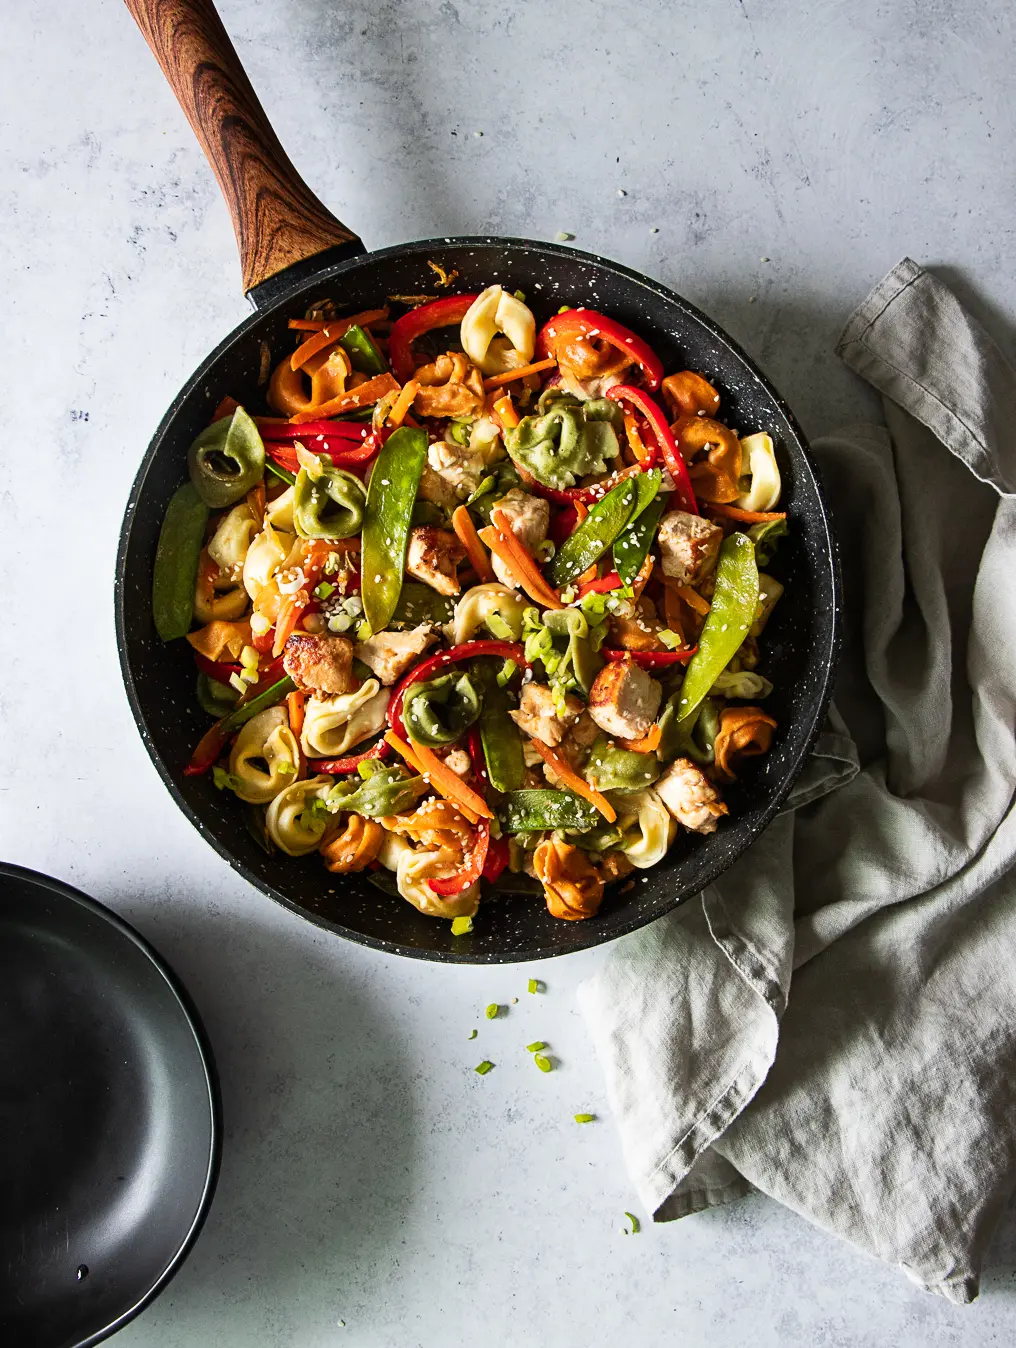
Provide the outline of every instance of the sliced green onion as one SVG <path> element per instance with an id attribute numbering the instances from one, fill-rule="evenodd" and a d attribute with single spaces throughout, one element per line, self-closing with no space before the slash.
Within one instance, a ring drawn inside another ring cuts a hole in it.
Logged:
<path id="1" fill-rule="evenodd" d="M 677 649 L 684 644 L 682 638 L 679 634 L 668 628 L 664 628 L 657 632 L 657 636 L 669 650 Z"/>
<path id="2" fill-rule="evenodd" d="M 548 1047 L 548 1046 L 544 1041 L 536 1041 L 526 1046 L 528 1052 L 535 1053 L 540 1051 Z"/>
<path id="3" fill-rule="evenodd" d="M 500 1009 L 499 1004 L 493 1003 L 486 1006 L 485 1014 L 487 1019 L 493 1019 L 498 1016 Z"/>
<path id="4" fill-rule="evenodd" d="M 526 297 L 525 292 L 520 289 L 513 292 L 515 298 L 521 302 L 521 303 L 525 303 Z"/>
<path id="5" fill-rule="evenodd" d="M 460 936 L 472 932 L 473 928 L 472 916 L 459 916 L 452 919 L 451 926 L 451 932 L 453 936 Z"/>
<path id="6" fill-rule="evenodd" d="M 335 586 L 328 582 L 321 582 L 315 588 L 313 592 L 314 597 L 320 600 L 325 600 L 334 592 Z"/>
<path id="7" fill-rule="evenodd" d="M 589 1113 L 579 1113 L 574 1115 L 574 1121 L 578 1124 L 587 1124 L 596 1121 L 596 1115 Z"/>
<path id="8" fill-rule="evenodd" d="M 477 1038 L 478 1032 L 474 1027 L 468 1036 L 468 1040 L 473 1040 Z"/>
<path id="9" fill-rule="evenodd" d="M 541 1053 L 534 1054 L 534 1061 L 539 1069 L 543 1072 L 547 1073 L 553 1071 L 553 1065 L 550 1059 Z"/>
<path id="10" fill-rule="evenodd" d="M 633 1214 L 627 1211 L 623 1214 L 631 1222 L 631 1231 L 623 1228 L 624 1234 L 636 1234 L 640 1232 L 640 1223 L 637 1217 Z"/>
<path id="11" fill-rule="evenodd" d="M 295 764 L 288 760 L 280 760 L 275 763 L 276 770 L 279 774 L 286 776 L 296 774 L 297 768 Z"/>
<path id="12" fill-rule="evenodd" d="M 533 978 L 528 981 L 528 987 L 527 989 L 530 994 L 535 994 L 543 990 L 544 986 L 541 980 Z"/>
<path id="13" fill-rule="evenodd" d="M 373 630 L 368 622 L 365 620 L 358 625 L 356 636 L 359 642 L 364 642 L 370 639 L 373 634 Z"/>
<path id="14" fill-rule="evenodd" d="M 213 781 L 216 788 L 220 790 L 226 789 L 235 790 L 239 783 L 237 778 L 216 764 L 213 768 Z"/>
<path id="15" fill-rule="evenodd" d="M 477 1065 L 474 1070 L 479 1075 L 485 1075 L 493 1068 L 494 1064 L 490 1060 L 485 1060 Z"/>

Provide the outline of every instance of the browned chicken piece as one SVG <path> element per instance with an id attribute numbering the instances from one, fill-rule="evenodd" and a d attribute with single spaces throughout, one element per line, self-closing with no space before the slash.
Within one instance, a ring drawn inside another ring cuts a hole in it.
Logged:
<path id="1" fill-rule="evenodd" d="M 674 818 L 687 829 L 704 834 L 716 832 L 720 817 L 728 812 L 728 808 L 722 801 L 719 791 L 696 764 L 687 758 L 678 758 L 655 783 L 653 788 Z"/>
<path id="2" fill-rule="evenodd" d="M 722 529 L 700 516 L 680 511 L 673 511 L 664 515 L 660 523 L 658 535 L 663 573 L 683 585 L 693 586 L 714 569 L 723 536 Z"/>
<path id="3" fill-rule="evenodd" d="M 431 624 L 423 624 L 411 630 L 399 632 L 385 631 L 356 644 L 355 656 L 369 667 L 384 686 L 392 686 L 438 637 Z"/>
<path id="4" fill-rule="evenodd" d="M 456 595 L 460 593 L 461 587 L 456 575 L 456 567 L 465 557 L 465 550 L 453 533 L 431 526 L 417 526 L 410 531 L 406 564 L 407 573 L 444 595 Z"/>
<path id="5" fill-rule="evenodd" d="M 440 355 L 435 362 L 420 367 L 413 376 L 421 386 L 414 399 L 414 407 L 421 415 L 431 417 L 459 417 L 476 416 L 482 411 L 484 402 L 483 374 L 462 351 Z"/>
<path id="6" fill-rule="evenodd" d="M 665 649 L 657 634 L 663 626 L 656 616 L 656 609 L 651 600 L 644 596 L 635 603 L 626 600 L 618 611 L 610 616 L 609 623 L 610 639 L 608 645 L 636 651 L 657 651 Z"/>
<path id="7" fill-rule="evenodd" d="M 287 640 L 283 653 L 283 665 L 286 672 L 294 681 L 298 688 L 306 692 L 334 695 L 348 693 L 357 685 L 352 673 L 353 648 L 350 639 L 341 636 L 295 633 Z"/>
<path id="8" fill-rule="evenodd" d="M 467 447 L 444 441 L 438 441 L 429 445 L 427 463 L 423 470 L 419 487 L 419 497 L 452 510 L 474 493 L 487 473 L 482 456 Z"/>
<path id="9" fill-rule="evenodd" d="M 551 689 L 545 685 L 532 682 L 523 686 L 518 710 L 509 712 L 510 716 L 525 733 L 550 747 L 559 746 L 569 727 L 577 721 L 583 709 L 581 701 L 570 695 L 566 695 L 564 701 L 565 710 L 563 716 L 558 712 Z"/>
<path id="10" fill-rule="evenodd" d="M 589 713 L 596 725 L 608 735 L 625 739 L 638 739 L 648 732 L 656 717 L 662 697 L 662 685 L 629 658 L 618 662 L 608 663 L 593 682 L 589 700 Z"/>

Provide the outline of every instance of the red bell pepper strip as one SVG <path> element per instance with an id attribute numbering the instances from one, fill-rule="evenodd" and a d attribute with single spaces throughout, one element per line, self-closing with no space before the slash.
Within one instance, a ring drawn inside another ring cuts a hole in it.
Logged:
<path id="1" fill-rule="evenodd" d="M 527 490 L 548 500 L 565 505 L 573 505 L 576 501 L 588 505 L 596 503 L 623 480 L 637 475 L 645 471 L 645 466 L 641 464 L 633 465 L 613 473 L 606 479 L 582 488 L 557 489 L 546 487 L 542 484 L 518 461 L 513 459 L 513 464 Z"/>
<path id="2" fill-rule="evenodd" d="M 264 445 L 267 456 L 275 463 L 291 474 L 298 474 L 300 469 L 295 448 L 288 445 L 274 443 L 266 441 Z"/>
<path id="3" fill-rule="evenodd" d="M 631 651 L 615 649 L 601 649 L 600 653 L 608 662 L 619 662 L 630 658 L 642 668 L 650 670 L 684 662 L 690 659 L 696 653 L 698 646 L 685 649 L 660 651 Z"/>
<path id="4" fill-rule="evenodd" d="M 430 888 L 439 896 L 448 897 L 461 893 L 480 878 L 486 862 L 490 840 L 490 820 L 481 817 L 476 827 L 476 844 L 464 870 L 449 878 L 432 879 L 428 881 Z"/>
<path id="5" fill-rule="evenodd" d="M 224 684 L 228 684 L 232 674 L 239 673 L 241 666 L 238 662 L 222 662 L 212 661 L 198 652 L 194 652 L 195 662 L 199 671 L 212 679 Z"/>
<path id="6" fill-rule="evenodd" d="M 356 772 L 360 763 L 370 760 L 387 758 L 393 752 L 383 737 L 368 750 L 359 754 L 339 759 L 325 759 L 309 760 L 308 767 L 317 773 L 325 773 L 335 775 L 344 775 Z"/>
<path id="7" fill-rule="evenodd" d="M 536 359 L 544 359 L 554 354 L 553 347 L 557 341 L 571 337 L 599 337 L 623 353 L 632 357 L 642 370 L 647 389 L 654 390 L 660 386 L 663 376 L 663 364 L 645 341 L 616 321 L 590 309 L 578 308 L 555 315 L 539 332 L 535 346 Z"/>
<path id="8" fill-rule="evenodd" d="M 622 587 L 622 581 L 617 571 L 613 570 L 602 577 L 591 581 L 581 586 L 577 597 L 580 601 L 588 593 L 605 593 Z"/>
<path id="9" fill-rule="evenodd" d="M 285 419 L 263 418 L 256 418 L 256 423 L 262 436 L 263 440 L 282 441 L 286 442 L 321 437 L 325 438 L 334 437 L 357 440 L 361 439 L 367 428 L 364 422 L 355 422 L 325 419 L 295 424 Z"/>
<path id="10" fill-rule="evenodd" d="M 496 881 L 508 866 L 510 857 L 509 843 L 506 837 L 496 838 L 490 838 L 485 862 L 482 871 L 482 877 L 492 883 Z"/>
<path id="11" fill-rule="evenodd" d="M 365 433 L 365 439 L 354 442 L 348 440 L 340 441 L 321 439 L 316 443 L 306 446 L 312 453 L 327 453 L 336 467 L 343 467 L 368 461 L 377 451 L 378 446 L 372 433 Z M 265 453 L 277 464 L 294 475 L 301 471 L 296 449 L 288 444 L 265 441 Z"/>
<path id="12" fill-rule="evenodd" d="M 428 678 L 452 663 L 483 656 L 494 656 L 512 660 L 522 669 L 529 669 L 530 665 L 524 654 L 524 647 L 520 644 L 497 640 L 478 640 L 464 643 L 427 659 L 408 673 L 397 687 L 388 707 L 388 725 L 401 738 L 407 738 L 402 719 L 402 706 L 406 691 L 413 683 Z"/>
<path id="13" fill-rule="evenodd" d="M 607 392 L 607 397 L 620 403 L 628 403 L 645 417 L 653 433 L 667 468 L 675 483 L 676 493 L 681 499 L 682 508 L 689 513 L 695 514 L 699 513 L 688 469 L 671 431 L 664 412 L 644 391 L 629 385 L 614 385 Z"/>
<path id="14" fill-rule="evenodd" d="M 216 722 L 201 739 L 195 749 L 188 764 L 184 769 L 184 775 L 188 776 L 201 775 L 209 771 L 219 758 L 230 737 L 229 732 L 224 730 L 221 722 Z"/>
<path id="15" fill-rule="evenodd" d="M 412 378 L 415 368 L 412 347 L 414 341 L 429 331 L 459 323 L 476 298 L 476 294 L 448 296 L 412 309 L 393 324 L 389 337 L 389 358 L 395 378 L 404 385 Z"/>
<path id="16" fill-rule="evenodd" d="M 482 746 L 482 738 L 479 726 L 475 725 L 468 730 L 466 745 L 472 769 L 484 788 L 484 796 L 490 785 L 489 776 L 487 771 L 485 755 Z"/>

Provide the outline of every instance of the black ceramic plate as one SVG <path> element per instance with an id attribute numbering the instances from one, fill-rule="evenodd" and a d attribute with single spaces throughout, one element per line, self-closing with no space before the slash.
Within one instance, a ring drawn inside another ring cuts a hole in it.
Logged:
<path id="1" fill-rule="evenodd" d="M 428 959 L 485 962 L 531 959 L 562 954 L 614 938 L 653 920 L 716 879 L 768 824 L 793 785 L 826 712 L 836 655 L 838 584 L 836 552 L 814 464 L 789 407 L 747 355 L 715 324 L 680 295 L 617 264 L 567 248 L 515 239 L 466 238 L 417 242 L 331 265 L 274 296 L 212 353 L 179 393 L 155 435 L 134 484 L 123 527 L 117 566 L 117 633 L 125 684 L 144 742 L 172 795 L 198 829 L 246 878 L 289 908 L 322 926 L 374 947 Z M 396 895 L 382 893 L 365 875 L 330 876 L 316 855 L 301 859 L 266 854 L 248 830 L 243 808 L 231 793 L 216 791 L 209 777 L 184 777 L 183 766 L 210 722 L 196 703 L 194 662 L 186 642 L 161 643 L 151 619 L 151 573 L 159 530 L 169 497 L 186 476 L 186 449 L 226 393 L 256 410 L 264 407 L 262 363 L 292 349 L 287 320 L 323 297 L 335 300 L 347 312 L 374 306 L 390 295 L 434 293 L 432 260 L 457 273 L 455 291 L 468 294 L 498 280 L 509 290 L 522 289 L 541 322 L 566 303 L 596 308 L 632 328 L 651 343 L 669 371 L 689 368 L 703 372 L 722 394 L 721 417 L 740 432 L 767 430 L 775 441 L 791 531 L 770 569 L 787 587 L 766 632 L 763 671 L 776 686 L 768 705 L 780 723 L 774 749 L 726 793 L 731 815 L 711 837 L 683 833 L 663 863 L 609 894 L 595 920 L 564 922 L 550 917 L 539 894 L 497 894 L 482 905 L 472 935 L 453 939 L 448 922 L 424 916 Z"/>
<path id="2" fill-rule="evenodd" d="M 19 867 L 0 864 L 0 1343 L 16 1348 L 83 1348 L 111 1335 L 155 1297 L 184 1260 L 209 1209 L 217 1175 L 221 1131 L 213 1063 L 198 1018 L 173 974 L 134 930 L 105 908 L 63 883 Z"/>

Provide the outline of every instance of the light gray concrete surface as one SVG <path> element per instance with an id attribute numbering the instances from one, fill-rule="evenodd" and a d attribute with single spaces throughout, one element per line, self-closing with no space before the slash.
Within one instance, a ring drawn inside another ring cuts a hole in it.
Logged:
<path id="1" fill-rule="evenodd" d="M 172 394 L 213 343 L 246 314 L 228 219 L 187 125 L 121 3 L 56 4 L 6 7 L 0 49 L 0 233 L 5 261 L 4 367 L 9 375 L 2 481 L 3 772 L 0 856 L 65 877 L 125 915 L 162 949 L 191 987 L 215 1045 L 221 1072 L 228 1137 L 216 1203 L 194 1254 L 163 1297 L 117 1339 L 124 1348 L 393 1348 L 471 1345 L 597 1348 L 611 1344 L 968 1346 L 1012 1343 L 1016 1319 L 1016 1219 L 1007 1214 L 975 1307 L 951 1308 L 761 1197 L 632 1237 L 618 1231 L 632 1198 L 573 991 L 601 957 L 595 952 L 536 968 L 450 969 L 384 957 L 325 936 L 273 905 L 230 872 L 175 809 L 143 751 L 121 688 L 112 629 L 112 568 L 122 508 L 141 452 Z M 942 269 L 1011 352 L 1016 302 L 1013 256 L 1013 9 L 963 0 L 592 3 L 285 0 L 222 0 L 222 13 L 284 143 L 320 195 L 374 247 L 437 234 L 495 232 L 553 238 L 556 232 L 672 284 L 725 324 L 767 368 L 812 433 L 869 415 L 873 404 L 831 352 L 844 315 L 904 252 Z M 537 1036 L 552 1043 L 562 1065 L 552 1076 L 537 1074 L 522 1047 Z M 516 995 L 509 1016 L 489 1026 L 481 1007 Z M 546 996 L 526 995 L 529 972 L 547 980 Z M 484 1055 L 498 1064 L 484 1080 L 470 1069 Z M 580 1109 L 602 1116 L 594 1127 L 570 1122 Z"/>

